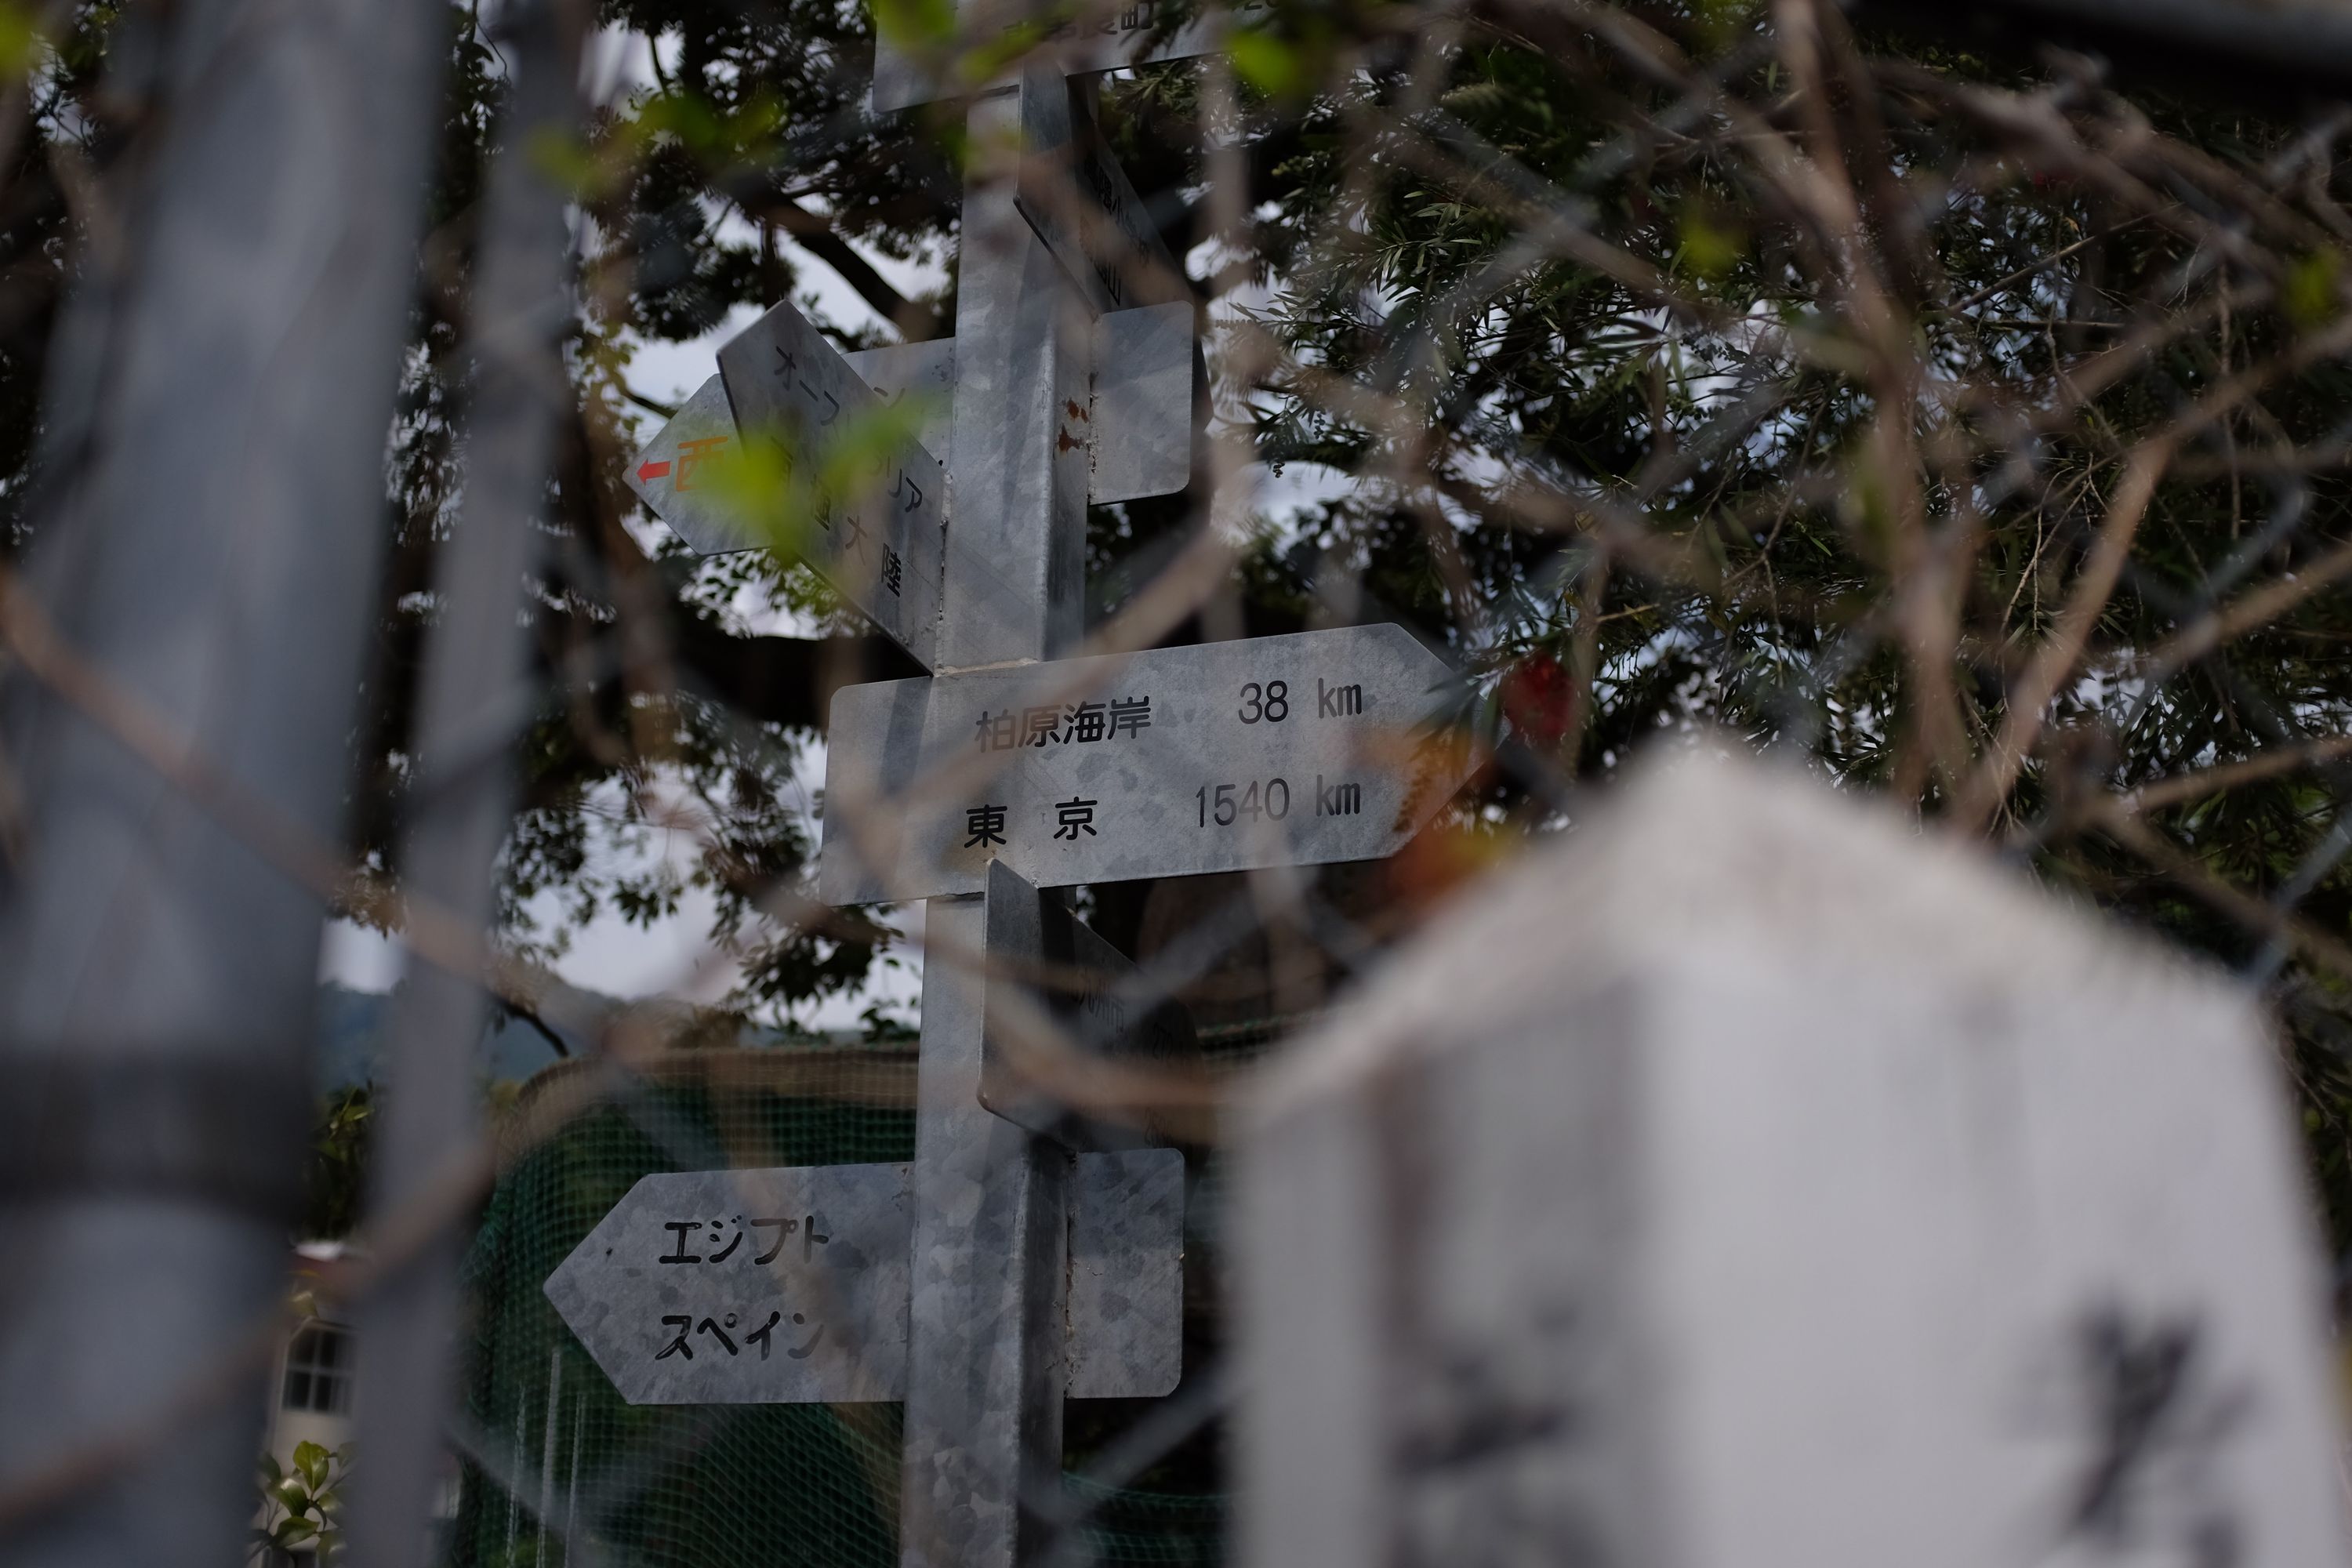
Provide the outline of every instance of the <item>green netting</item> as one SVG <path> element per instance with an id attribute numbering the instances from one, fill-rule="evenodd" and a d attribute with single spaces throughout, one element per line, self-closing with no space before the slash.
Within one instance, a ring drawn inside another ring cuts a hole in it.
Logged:
<path id="1" fill-rule="evenodd" d="M 901 1409 L 895 1405 L 666 1407 L 625 1405 L 546 1300 L 542 1282 L 590 1228 L 645 1174 L 672 1170 L 907 1161 L 912 1157 L 911 1058 L 894 1054 L 781 1050 L 692 1053 L 624 1099 L 578 1117 L 516 1159 L 494 1190 L 466 1271 L 475 1323 L 465 1405 L 483 1447 L 514 1482 L 511 1491 L 482 1466 L 465 1466 L 447 1547 L 457 1564 L 552 1568 L 562 1562 L 560 1542 L 543 1539 L 536 1522 L 542 1496 L 557 1526 L 592 1531 L 612 1562 L 654 1568 L 888 1568 L 896 1563 Z M 1085 1541 L 1102 1564 L 1208 1564 L 1222 1562 L 1224 1505 L 1219 1497 L 1092 1488 L 1068 1480 L 1089 1509 Z M 577 1068 L 557 1068 L 535 1081 L 527 1099 L 544 1105 Z"/>

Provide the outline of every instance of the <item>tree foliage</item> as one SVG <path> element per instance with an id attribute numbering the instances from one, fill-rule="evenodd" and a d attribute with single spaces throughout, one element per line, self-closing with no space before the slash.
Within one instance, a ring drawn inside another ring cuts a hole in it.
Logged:
<path id="1" fill-rule="evenodd" d="M 1250 233 L 1272 295 L 1250 318 L 1267 341 L 1252 422 L 1261 455 L 1374 478 L 1324 505 L 1307 526 L 1317 546 L 1489 673 L 1505 727 L 1538 746 L 1554 780 L 1607 773 L 1647 733 L 1702 720 L 1807 755 L 1844 784 L 1885 790 L 1939 826 L 1991 837 L 2047 875 L 2275 987 L 2317 1157 L 2345 1241 L 2347 879 L 2337 762 L 2346 752 L 2352 524 L 2340 476 L 2347 411 L 2340 117 L 2326 108 L 2266 114 L 2113 81 L 2084 58 L 1984 58 L 1911 37 L 1854 37 L 1830 7 L 1567 10 L 1486 7 L 1443 47 L 1394 48 L 1302 104 Z M 1560 796 L 1500 783 L 1488 802 L 1534 826 Z M 1287 74 L 1325 70 L 1303 35 Z"/>
<path id="2" fill-rule="evenodd" d="M 306 1439 L 293 1447 L 290 1465 L 283 1466 L 267 1450 L 258 1459 L 259 1520 L 253 1531 L 252 1558 L 257 1568 L 281 1568 L 304 1561 L 324 1565 L 341 1561 L 342 1532 L 339 1521 L 342 1489 L 348 1481 L 354 1449 L 347 1444 L 332 1449 Z"/>

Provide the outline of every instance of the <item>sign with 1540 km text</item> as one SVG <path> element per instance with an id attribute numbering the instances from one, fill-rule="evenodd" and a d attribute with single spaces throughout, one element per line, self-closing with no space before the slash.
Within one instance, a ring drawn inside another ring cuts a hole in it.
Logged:
<path id="1" fill-rule="evenodd" d="M 996 858 L 1038 888 L 1374 858 L 1393 854 L 1451 795 L 1466 774 L 1461 752 L 1422 735 L 1453 698 L 1450 669 L 1400 626 L 1375 625 L 846 687 L 832 707 L 821 887 L 827 902 L 849 904 L 981 891 Z"/>

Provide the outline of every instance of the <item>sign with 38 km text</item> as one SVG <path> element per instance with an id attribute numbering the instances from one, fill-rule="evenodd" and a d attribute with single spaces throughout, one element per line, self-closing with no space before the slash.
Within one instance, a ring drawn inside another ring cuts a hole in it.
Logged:
<path id="1" fill-rule="evenodd" d="M 997 858 L 1037 887 L 1380 858 L 1396 851 L 1453 793 L 1465 774 L 1459 752 L 1419 738 L 1452 699 L 1446 665 L 1396 626 L 1368 626 L 843 688 L 832 706 L 821 886 L 828 902 L 850 904 L 979 891 Z"/>

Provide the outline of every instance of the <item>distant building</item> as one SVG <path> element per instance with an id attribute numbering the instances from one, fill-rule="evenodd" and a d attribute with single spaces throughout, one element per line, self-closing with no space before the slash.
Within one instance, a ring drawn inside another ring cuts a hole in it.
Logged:
<path id="1" fill-rule="evenodd" d="M 290 1464 L 294 1447 L 306 1440 L 333 1450 L 352 1439 L 352 1412 L 355 1371 L 352 1336 L 349 1325 L 330 1313 L 302 1321 L 280 1350 L 274 1380 L 266 1447 L 282 1466 Z M 321 1268 L 344 1255 L 340 1242 L 306 1242 L 296 1248 L 295 1275 L 299 1289 L 317 1282 Z"/>
<path id="2" fill-rule="evenodd" d="M 296 1447 L 307 1441 L 333 1451 L 354 1440 L 353 1409 L 356 1386 L 356 1340 L 350 1323 L 331 1305 L 320 1304 L 299 1322 L 279 1350 L 274 1368 L 264 1447 L 282 1469 L 291 1471 Z M 341 1242 L 321 1241 L 297 1246 L 292 1275 L 297 1291 L 316 1300 L 313 1291 L 331 1268 L 349 1254 Z M 458 1473 L 455 1459 L 449 1459 L 436 1497 L 436 1527 L 445 1531 L 455 1512 Z M 265 1568 L 316 1568 L 314 1552 L 282 1553 Z"/>

